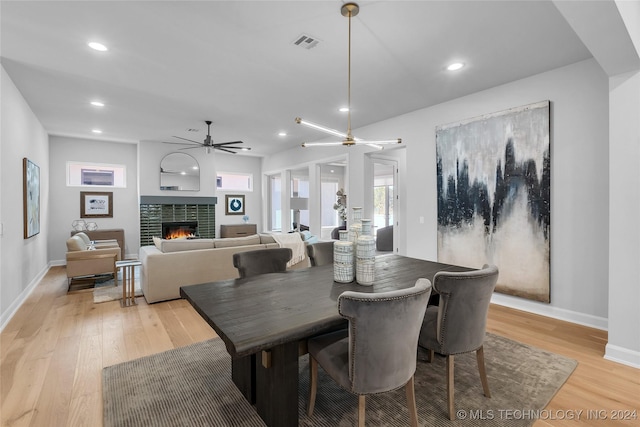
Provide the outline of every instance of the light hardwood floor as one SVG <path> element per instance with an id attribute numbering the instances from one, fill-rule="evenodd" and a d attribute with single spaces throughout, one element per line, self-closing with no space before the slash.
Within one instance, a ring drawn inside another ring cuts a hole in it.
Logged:
<path id="1" fill-rule="evenodd" d="M 215 333 L 183 299 L 149 305 L 142 298 L 137 298 L 138 306 L 121 308 L 118 302 L 93 304 L 91 290 L 68 294 L 64 267 L 53 267 L 44 278 L 0 335 L 0 426 L 102 426 L 101 372 L 104 367 L 215 337 Z M 640 370 L 608 361 L 602 358 L 607 338 L 606 332 L 493 305 L 490 310 L 488 330 L 506 337 L 576 359 L 579 363 L 576 370 L 548 406 L 547 419 L 537 421 L 534 426 L 640 426 Z M 626 411 L 636 411 L 636 419 L 624 421 L 611 420 L 616 414 L 624 415 Z M 578 419 L 560 419 L 567 417 L 576 417 L 580 410 L 584 411 Z M 479 421 L 480 425 L 491 425 L 491 421 Z M 504 416 L 517 416 L 505 412 Z M 517 410 L 522 408 L 503 408 Z"/>

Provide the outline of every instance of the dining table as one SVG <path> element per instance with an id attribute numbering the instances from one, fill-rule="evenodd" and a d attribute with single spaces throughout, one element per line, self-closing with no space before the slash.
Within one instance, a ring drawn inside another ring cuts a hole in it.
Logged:
<path id="1" fill-rule="evenodd" d="M 465 272 L 474 269 L 391 254 L 375 257 L 375 279 L 372 285 L 361 285 L 356 282 L 340 283 L 334 281 L 333 264 L 259 275 L 241 279 L 224 280 L 180 287 L 180 293 L 215 331 L 223 341 L 231 358 L 231 375 L 234 383 L 248 401 L 255 405 L 256 410 L 267 426 L 298 426 L 298 402 L 299 358 L 306 352 L 306 339 L 347 326 L 347 320 L 339 315 L 337 305 L 338 296 L 346 291 L 373 293 L 413 287 L 418 278 L 426 278 L 433 282 L 434 275 L 441 271 Z"/>

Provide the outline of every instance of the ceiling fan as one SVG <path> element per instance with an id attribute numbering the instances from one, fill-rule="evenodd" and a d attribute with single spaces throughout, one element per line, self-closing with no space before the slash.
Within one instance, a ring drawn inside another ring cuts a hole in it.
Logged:
<path id="1" fill-rule="evenodd" d="M 190 145 L 189 147 L 181 148 L 181 150 L 187 149 L 204 147 L 207 153 L 211 153 L 211 148 L 230 153 L 235 154 L 238 152 L 234 150 L 248 151 L 252 149 L 248 147 L 239 147 L 234 144 L 243 144 L 243 141 L 234 141 L 219 143 L 214 143 L 210 133 L 210 126 L 213 121 L 208 120 L 204 122 L 207 124 L 207 133 L 206 137 L 202 143 L 178 136 L 174 136 L 172 137 L 191 142 L 190 143 L 170 142 L 163 141 L 164 143 L 182 145 Z"/>

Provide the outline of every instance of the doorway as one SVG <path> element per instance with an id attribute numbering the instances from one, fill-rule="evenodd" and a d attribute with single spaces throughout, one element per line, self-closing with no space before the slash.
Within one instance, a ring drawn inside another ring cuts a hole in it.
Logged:
<path id="1" fill-rule="evenodd" d="M 395 235 L 395 227 L 398 223 L 397 218 L 397 180 L 398 168 L 396 160 L 392 160 L 373 158 L 373 207 L 374 233 L 378 239 L 378 231 L 383 230 L 380 237 L 382 240 L 384 237 L 386 243 L 379 242 L 378 247 L 383 247 L 385 251 L 390 251 L 397 252 L 397 238 Z"/>

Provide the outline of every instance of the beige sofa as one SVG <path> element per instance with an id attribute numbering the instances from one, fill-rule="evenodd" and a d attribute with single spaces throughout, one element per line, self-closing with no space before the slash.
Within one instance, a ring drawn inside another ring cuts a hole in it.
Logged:
<path id="1" fill-rule="evenodd" d="M 144 246 L 140 248 L 139 259 L 142 263 L 141 270 L 142 291 L 147 302 L 151 303 L 180 298 L 180 286 L 237 278 L 239 277 L 237 270 L 233 265 L 233 254 L 238 252 L 279 247 L 272 235 L 266 234 L 257 234 L 245 237 L 216 239 L 185 239 L 163 240 L 154 238 L 155 246 Z M 294 269 L 310 267 L 309 260 L 304 249 L 303 259 L 288 268 Z"/>

